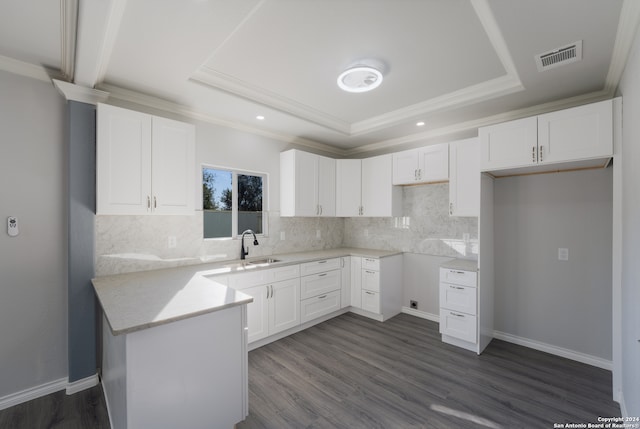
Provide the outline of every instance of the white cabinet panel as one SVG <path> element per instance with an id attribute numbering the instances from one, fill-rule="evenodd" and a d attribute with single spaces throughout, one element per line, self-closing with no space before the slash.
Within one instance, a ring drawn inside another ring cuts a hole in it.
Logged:
<path id="1" fill-rule="evenodd" d="M 300 304 L 301 308 L 301 322 L 304 323 L 338 310 L 341 308 L 340 301 L 340 291 L 334 291 L 322 295 L 302 300 Z"/>
<path id="2" fill-rule="evenodd" d="M 301 299 L 305 299 L 341 289 L 341 271 L 339 270 L 330 271 L 301 277 Z"/>
<path id="3" fill-rule="evenodd" d="M 197 191 L 195 169 L 195 129 L 193 125 L 158 117 L 104 104 L 98 104 L 97 113 L 97 184 L 97 214 L 193 214 L 195 195 Z"/>
<path id="4" fill-rule="evenodd" d="M 362 269 L 362 289 L 376 292 L 380 292 L 380 273 L 381 272 L 367 269 Z"/>
<path id="5" fill-rule="evenodd" d="M 361 308 L 362 304 L 362 257 L 351 257 L 351 265 L 350 269 L 351 275 L 351 306 L 357 308 Z"/>
<path id="6" fill-rule="evenodd" d="M 440 283 L 439 299 L 440 307 L 459 312 L 466 313 L 472 315 L 476 315 L 477 301 L 476 287 L 470 287 L 444 283 Z"/>
<path id="7" fill-rule="evenodd" d="M 470 315 L 441 308 L 440 313 L 440 331 L 443 335 L 447 335 L 456 338 L 472 343 L 476 343 L 477 331 L 476 316 Z"/>
<path id="8" fill-rule="evenodd" d="M 243 289 L 242 292 L 253 297 L 253 302 L 247 304 L 247 316 L 248 338 L 248 343 L 267 337 L 269 334 L 269 307 L 267 297 L 270 292 L 268 286 L 262 285 Z"/>
<path id="9" fill-rule="evenodd" d="M 336 173 L 335 160 L 306 152 L 293 149 L 280 153 L 281 209 L 281 216 L 296 216 L 305 217 L 318 216 L 335 216 L 336 194 L 335 195 Z"/>
<path id="10" fill-rule="evenodd" d="M 613 129 L 612 100 L 605 101 L 549 113 L 538 116 L 538 145 L 539 163 L 549 163 L 609 156 L 613 155 Z"/>
<path id="11" fill-rule="evenodd" d="M 470 271 L 458 270 L 446 268 L 440 268 L 440 281 L 443 282 L 465 286 L 476 287 L 477 283 L 477 273 Z"/>
<path id="12" fill-rule="evenodd" d="M 347 307 L 351 305 L 351 257 L 344 257 L 340 259 L 342 264 L 341 275 L 341 308 Z"/>
<path id="13" fill-rule="evenodd" d="M 411 184 L 416 183 L 418 179 L 418 152 L 414 150 L 393 153 L 393 185 Z"/>
<path id="14" fill-rule="evenodd" d="M 271 295 L 268 300 L 269 310 L 269 336 L 296 326 L 300 324 L 300 314 L 299 310 L 300 294 L 300 283 L 299 279 L 288 280 L 271 284 Z"/>
<path id="15" fill-rule="evenodd" d="M 472 138 L 449 143 L 449 151 L 450 173 L 449 184 L 450 216 L 463 216 L 478 217 L 480 210 L 480 145 L 477 138 Z"/>
<path id="16" fill-rule="evenodd" d="M 398 185 L 446 181 L 449 175 L 448 144 L 444 143 L 396 153 L 392 154 L 393 164 L 392 184 Z"/>
<path id="17" fill-rule="evenodd" d="M 392 185 L 392 154 L 362 159 L 362 215 L 369 217 L 381 217 L 400 216 L 402 211 L 402 189 Z"/>
<path id="18" fill-rule="evenodd" d="M 537 165 L 537 117 L 531 117 L 479 128 L 479 135 L 481 147 L 481 171 L 488 171 L 496 169 Z"/>
<path id="19" fill-rule="evenodd" d="M 336 161 L 336 216 L 341 217 L 353 217 L 360 216 L 362 179 L 362 165 L 361 160 L 347 159 L 340 159 Z"/>
<path id="20" fill-rule="evenodd" d="M 301 264 L 300 267 L 300 275 L 304 276 L 312 274 L 315 274 L 327 271 L 334 270 L 341 268 L 341 262 L 340 258 L 333 258 L 331 259 L 319 260 Z"/>
<path id="21" fill-rule="evenodd" d="M 362 268 L 365 269 L 380 271 L 380 260 L 377 258 L 373 258 L 363 257 L 362 260 Z"/>
<path id="22" fill-rule="evenodd" d="M 380 292 L 375 292 L 368 290 L 363 289 L 361 295 L 362 295 L 361 299 L 362 303 L 361 309 L 378 314 L 381 312 L 380 303 Z"/>

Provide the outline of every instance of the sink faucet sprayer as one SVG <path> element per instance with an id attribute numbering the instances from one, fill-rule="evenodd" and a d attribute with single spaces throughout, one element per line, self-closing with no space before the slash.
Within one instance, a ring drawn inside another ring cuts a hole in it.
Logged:
<path id="1" fill-rule="evenodd" d="M 240 259 L 244 260 L 246 255 L 248 255 L 248 250 L 249 249 L 245 250 L 244 243 L 244 238 L 246 234 L 252 234 L 254 239 L 253 245 L 257 245 L 259 244 L 255 234 L 251 229 L 247 229 L 242 233 L 241 244 L 241 254 Z"/>

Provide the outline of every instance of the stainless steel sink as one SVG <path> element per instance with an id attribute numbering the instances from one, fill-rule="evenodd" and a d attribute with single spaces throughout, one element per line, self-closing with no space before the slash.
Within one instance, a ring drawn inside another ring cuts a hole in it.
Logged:
<path id="1" fill-rule="evenodd" d="M 272 258 L 266 258 L 262 259 L 249 261 L 246 262 L 247 265 L 266 265 L 278 262 L 280 262 L 280 260 Z"/>

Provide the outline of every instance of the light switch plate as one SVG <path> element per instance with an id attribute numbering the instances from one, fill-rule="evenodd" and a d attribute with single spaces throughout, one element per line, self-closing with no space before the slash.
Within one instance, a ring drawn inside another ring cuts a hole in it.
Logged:
<path id="1" fill-rule="evenodd" d="M 568 261 L 569 257 L 569 252 L 568 248 L 558 248 L 558 260 L 564 261 Z"/>

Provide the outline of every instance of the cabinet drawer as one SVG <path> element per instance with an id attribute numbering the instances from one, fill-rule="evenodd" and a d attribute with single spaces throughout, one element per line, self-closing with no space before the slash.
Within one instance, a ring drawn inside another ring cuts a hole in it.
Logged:
<path id="1" fill-rule="evenodd" d="M 341 289 L 341 270 L 332 270 L 334 271 L 324 272 L 308 276 L 301 277 L 301 298 L 304 299 L 323 294 L 329 292 Z"/>
<path id="2" fill-rule="evenodd" d="M 440 268 L 440 281 L 443 282 L 465 286 L 476 287 L 477 281 L 477 272 L 460 270 L 445 268 Z"/>
<path id="3" fill-rule="evenodd" d="M 380 275 L 379 271 L 375 271 L 367 269 L 362 269 L 362 289 L 375 292 L 380 292 Z"/>
<path id="4" fill-rule="evenodd" d="M 380 295 L 378 292 L 374 292 L 367 290 L 362 290 L 362 298 L 361 307 L 362 309 L 373 313 L 380 314 Z"/>
<path id="5" fill-rule="evenodd" d="M 476 343 L 476 316 L 440 308 L 440 333 L 472 343 Z"/>
<path id="6" fill-rule="evenodd" d="M 365 269 L 380 271 L 380 260 L 376 258 L 369 258 L 363 257 L 362 260 L 362 268 Z"/>
<path id="7" fill-rule="evenodd" d="M 302 323 L 312 320 L 340 309 L 340 291 L 334 291 L 314 297 L 302 300 L 300 304 L 301 319 Z"/>
<path id="8" fill-rule="evenodd" d="M 476 315 L 476 309 L 477 299 L 476 288 L 472 287 L 455 285 L 444 283 L 440 283 L 440 293 L 439 295 L 440 307 L 458 312 L 466 313 L 472 315 Z"/>
<path id="9" fill-rule="evenodd" d="M 341 262 L 340 258 L 334 258 L 332 259 L 328 259 L 304 263 L 300 265 L 300 275 L 303 276 L 309 275 L 337 269 L 341 268 Z"/>
<path id="10" fill-rule="evenodd" d="M 273 275 L 273 281 L 279 281 L 292 279 L 296 278 L 300 276 L 300 265 L 290 265 L 286 266 L 272 269 Z"/>

